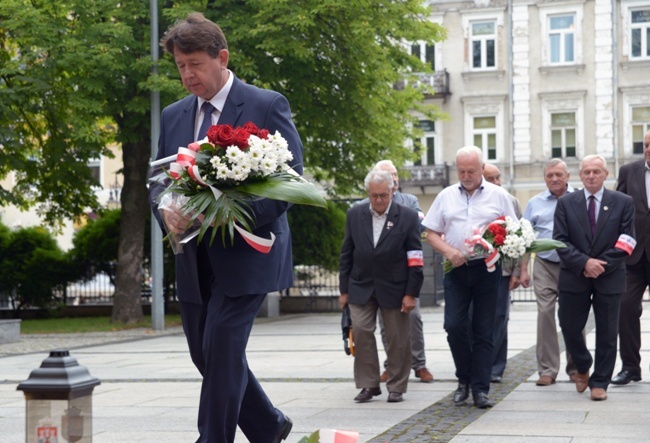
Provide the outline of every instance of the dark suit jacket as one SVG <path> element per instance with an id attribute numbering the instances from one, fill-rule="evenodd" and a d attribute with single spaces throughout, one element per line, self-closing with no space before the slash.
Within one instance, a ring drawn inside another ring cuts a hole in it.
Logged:
<path id="1" fill-rule="evenodd" d="M 218 233 L 212 246 L 208 248 L 208 256 L 217 284 L 226 295 L 261 294 L 289 288 L 293 283 L 291 240 L 286 214 L 289 205 L 284 202 L 263 199 L 252 203 L 252 212 L 255 220 L 253 233 L 264 238 L 269 238 L 272 231 L 277 237 L 269 254 L 262 254 L 252 248 L 237 234 L 233 246 L 227 239 L 225 248 Z M 261 89 L 244 83 L 235 77 L 218 123 L 241 126 L 250 121 L 273 134 L 278 130 L 286 140 L 293 156 L 291 164 L 298 173 L 302 173 L 303 146 L 291 118 L 291 112 L 287 99 L 277 92 Z M 161 117 L 161 130 L 157 159 L 175 154 L 180 146 L 185 147 L 194 140 L 195 121 L 198 103 L 196 96 L 191 95 L 163 109 Z M 197 241 L 193 240 L 184 246 L 184 253 L 176 255 L 176 271 L 178 295 L 180 301 L 202 304 L 197 271 Z M 160 220 L 155 201 L 164 188 L 153 184 L 148 192 L 154 215 Z M 209 230 L 202 242 L 208 243 Z"/>
<path id="2" fill-rule="evenodd" d="M 587 212 L 587 204 L 583 190 L 563 195 L 558 201 L 554 217 L 554 227 L 553 238 L 565 243 L 568 247 L 557 249 L 561 262 L 558 286 L 562 291 L 577 292 L 590 291 L 592 282 L 596 291 L 606 294 L 618 294 L 625 291 L 626 283 L 625 261 L 627 253 L 614 247 L 621 233 L 634 237 L 634 209 L 631 197 L 619 192 L 605 189 L 597 218 L 596 235 L 592 238 Z M 605 273 L 595 279 L 584 277 L 583 273 L 586 262 L 590 257 L 606 261 Z"/>
<path id="3" fill-rule="evenodd" d="M 645 180 L 645 160 L 640 160 L 625 165 L 620 168 L 618 177 L 617 190 L 631 196 L 634 202 L 635 217 L 635 229 L 637 244 L 633 252 L 628 258 L 626 262 L 629 265 L 633 265 L 639 262 L 643 256 L 644 250 L 646 253 L 646 259 L 650 261 L 650 211 L 648 207 Z"/>
<path id="4" fill-rule="evenodd" d="M 348 302 L 356 304 L 365 304 L 374 292 L 379 306 L 385 308 L 401 308 L 404 295 L 418 297 L 423 281 L 423 270 L 421 266 L 407 266 L 407 251 L 422 250 L 419 227 L 421 222 L 416 211 L 393 202 L 390 207 L 385 224 L 376 247 L 373 246 L 373 234 L 372 217 L 369 204 L 353 206 L 347 213 L 345 235 L 341 251 L 339 273 L 340 293 L 349 295 Z"/>

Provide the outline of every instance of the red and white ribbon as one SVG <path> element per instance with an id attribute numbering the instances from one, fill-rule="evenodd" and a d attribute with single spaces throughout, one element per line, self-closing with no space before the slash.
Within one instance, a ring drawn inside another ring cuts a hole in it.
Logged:
<path id="1" fill-rule="evenodd" d="M 360 437 L 359 433 L 351 431 L 347 431 L 328 429 L 320 429 L 318 442 L 321 443 L 354 443 L 358 442 Z"/>
<path id="2" fill-rule="evenodd" d="M 476 235 L 468 240 L 468 244 L 474 247 L 477 245 L 479 245 L 486 250 L 488 255 L 485 259 L 486 264 L 488 272 L 494 272 L 497 264 L 500 257 L 499 251 L 489 243 L 481 236 Z"/>

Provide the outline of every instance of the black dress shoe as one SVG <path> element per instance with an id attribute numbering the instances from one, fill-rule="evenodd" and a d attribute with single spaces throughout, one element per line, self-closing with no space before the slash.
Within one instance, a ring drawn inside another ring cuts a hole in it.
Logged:
<path id="1" fill-rule="evenodd" d="M 293 425 L 292 421 L 289 417 L 285 415 L 284 418 L 285 418 L 285 422 L 284 423 L 280 428 L 273 441 L 273 443 L 280 443 L 281 441 L 286 439 L 290 433 Z"/>
<path id="2" fill-rule="evenodd" d="M 477 408 L 483 409 L 490 408 L 494 406 L 494 404 L 488 397 L 486 393 L 481 392 L 473 396 L 474 404 Z"/>
<path id="3" fill-rule="evenodd" d="M 618 385 L 626 385 L 633 381 L 641 381 L 641 377 L 640 374 L 627 371 L 620 371 L 616 376 L 611 379 L 611 384 Z"/>
<path id="4" fill-rule="evenodd" d="M 456 406 L 459 406 L 463 404 L 468 397 L 469 395 L 469 384 L 467 384 L 459 383 L 457 389 L 454 393 L 453 397 L 453 401 Z"/>
<path id="5" fill-rule="evenodd" d="M 396 392 L 390 392 L 388 397 L 387 402 L 395 403 L 396 402 L 401 402 L 403 401 L 403 397 L 402 393 Z"/>
<path id="6" fill-rule="evenodd" d="M 379 387 L 375 387 L 377 388 L 363 388 L 359 394 L 354 398 L 354 401 L 359 402 L 367 402 L 371 400 L 375 396 L 381 395 L 381 391 Z"/>

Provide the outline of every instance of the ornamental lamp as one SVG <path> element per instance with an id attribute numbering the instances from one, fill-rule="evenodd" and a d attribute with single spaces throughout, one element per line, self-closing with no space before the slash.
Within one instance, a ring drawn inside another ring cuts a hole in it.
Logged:
<path id="1" fill-rule="evenodd" d="M 92 377 L 86 368 L 78 364 L 77 359 L 69 355 L 69 350 L 53 350 L 47 358 L 41 362 L 41 366 L 31 372 L 29 378 L 18 385 L 17 390 L 23 391 L 26 399 L 26 443 L 92 443 L 92 392 L 95 386 L 100 384 L 99 379 Z"/>

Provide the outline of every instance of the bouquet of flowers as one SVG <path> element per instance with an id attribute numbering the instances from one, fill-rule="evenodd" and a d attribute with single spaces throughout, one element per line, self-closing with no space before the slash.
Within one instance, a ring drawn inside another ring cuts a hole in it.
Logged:
<path id="1" fill-rule="evenodd" d="M 274 240 L 273 233 L 271 240 L 258 238 L 251 233 L 253 217 L 249 210 L 251 202 L 262 197 L 299 204 L 307 204 L 326 208 L 326 202 L 312 183 L 307 182 L 288 166 L 293 157 L 286 141 L 279 132 L 271 135 L 267 129 L 260 129 L 251 121 L 236 129 L 230 125 L 215 125 L 209 128 L 205 139 L 180 148 L 177 155 L 152 162 L 153 167 L 171 162 L 167 170 L 151 179 L 168 183 L 166 188 L 160 195 L 159 210 L 163 211 L 178 207 L 191 219 L 187 233 L 180 239 L 170 238 L 175 252 L 179 252 L 178 243 L 182 244 L 197 235 L 200 242 L 210 226 L 220 227 L 223 243 L 227 233 L 232 243 L 236 231 L 240 233 L 249 244 L 261 252 L 268 252 Z M 218 229 L 213 229 L 209 244 L 214 241 Z"/>
<path id="2" fill-rule="evenodd" d="M 465 240 L 468 256 L 475 257 L 484 257 L 489 272 L 493 272 L 499 259 L 503 257 L 508 260 L 516 260 L 529 253 L 546 251 L 566 247 L 564 243 L 551 239 L 536 239 L 536 235 L 529 221 L 523 218 L 517 220 L 507 216 L 501 216 L 484 228 L 476 229 L 474 234 Z M 443 260 L 443 269 L 445 274 L 453 269 L 453 265 L 447 260 Z"/>

